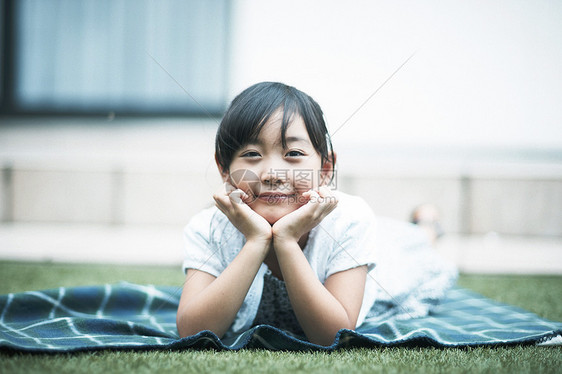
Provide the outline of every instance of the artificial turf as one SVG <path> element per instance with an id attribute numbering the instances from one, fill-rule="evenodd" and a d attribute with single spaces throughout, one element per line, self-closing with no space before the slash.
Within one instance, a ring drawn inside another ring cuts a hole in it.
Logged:
<path id="1" fill-rule="evenodd" d="M 350 373 L 395 372 L 444 373 L 478 372 L 529 373 L 560 373 L 562 364 L 562 347 L 512 346 L 514 347 L 457 349 L 415 348 L 350 349 L 327 353 L 317 353 L 274 352 L 261 350 L 244 350 L 235 352 L 195 351 L 100 352 L 68 354 L 46 354 L 0 353 L 0 373 L 40 372 L 51 373 L 106 373 L 110 372 L 161 373 L 204 373 L 208 372 L 233 373 L 262 372 L 266 373 L 289 372 L 317 373 L 340 372 Z M 113 283 L 123 280 L 135 283 L 177 286 L 180 293 L 183 276 L 179 267 L 149 267 L 131 266 L 0 262 L 0 293 L 17 292 L 66 286 L 92 285 L 106 283 Z M 461 275 L 459 285 L 473 290 L 496 300 L 521 307 L 548 319 L 562 321 L 562 276 L 521 276 Z"/>

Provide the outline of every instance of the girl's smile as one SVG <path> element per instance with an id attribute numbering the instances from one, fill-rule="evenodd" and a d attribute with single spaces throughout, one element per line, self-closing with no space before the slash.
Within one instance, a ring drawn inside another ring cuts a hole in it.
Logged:
<path id="1" fill-rule="evenodd" d="M 259 199 L 266 202 L 270 204 L 287 203 L 290 199 L 294 199 L 296 198 L 296 194 L 287 194 L 271 192 L 264 192 L 266 193 L 262 193 L 258 196 L 258 200 Z"/>

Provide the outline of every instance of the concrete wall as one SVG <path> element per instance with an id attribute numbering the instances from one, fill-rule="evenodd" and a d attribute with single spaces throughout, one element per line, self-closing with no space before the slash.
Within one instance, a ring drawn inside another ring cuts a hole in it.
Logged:
<path id="1" fill-rule="evenodd" d="M 11 174 L 11 182 L 4 180 L 2 188 L 14 191 L 8 195 L 4 190 L 1 202 L 5 222 L 48 222 L 67 223 L 179 225 L 186 223 L 192 215 L 205 207 L 213 204 L 211 194 L 221 186 L 218 174 L 210 178 L 204 174 L 193 172 L 143 172 L 121 169 L 117 171 L 112 169 L 94 171 L 57 169 L 51 165 L 50 170 L 28 169 L 22 166 L 3 172 L 4 179 Z M 505 234 L 551 236 L 562 236 L 562 178 L 542 178 L 524 179 L 520 178 L 464 176 L 460 177 L 399 176 L 339 174 L 339 190 L 362 196 L 378 214 L 401 219 L 407 219 L 412 209 L 420 203 L 431 202 L 439 207 L 443 217 L 444 229 L 449 232 L 466 233 L 486 233 L 492 231 Z"/>
<path id="2" fill-rule="evenodd" d="M 140 123 L 133 120 L 108 126 L 90 123 L 86 126 L 73 125 L 71 120 L 62 121 L 62 126 L 45 128 L 20 122 L 0 128 L 0 164 L 2 168 L 0 188 L 0 206 L 4 222 L 90 223 L 108 225 L 183 225 L 200 209 L 213 204 L 212 193 L 222 185 L 213 160 L 213 137 L 216 124 L 212 120 L 194 123 L 172 120 L 150 124 L 151 119 Z M 368 149 L 342 146 L 338 154 L 337 186 L 339 190 L 362 196 L 378 214 L 406 220 L 412 209 L 420 203 L 433 202 L 442 210 L 445 231 L 470 234 L 493 232 L 519 235 L 562 236 L 562 164 L 557 158 L 505 160 L 490 155 L 477 158 L 449 150 L 440 151 L 432 147 L 432 157 L 426 157 L 428 150 L 382 149 L 375 153 Z"/>
<path id="3" fill-rule="evenodd" d="M 5 215 L 5 221 L 20 222 L 46 222 L 112 224 L 179 224 L 186 221 L 194 214 L 212 202 L 211 193 L 221 185 L 217 174 L 215 185 L 210 186 L 205 183 L 205 175 L 191 172 L 142 172 L 123 169 L 116 170 L 110 169 L 97 171 L 58 169 L 56 165 L 50 165 L 49 169 L 28 169 L 24 167 L 14 167 L 11 171 L 12 184 L 7 187 L 14 191 L 11 200 L 2 199 L 3 209 L 8 211 Z"/>

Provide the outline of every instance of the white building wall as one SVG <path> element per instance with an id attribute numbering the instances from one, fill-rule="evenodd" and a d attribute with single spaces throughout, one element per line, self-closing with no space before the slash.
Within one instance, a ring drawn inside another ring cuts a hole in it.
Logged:
<path id="1" fill-rule="evenodd" d="M 234 4 L 232 46 L 231 97 L 254 82 L 265 80 L 282 81 L 300 88 L 315 98 L 323 107 L 332 131 L 345 124 L 333 139 L 336 144 L 355 142 L 362 144 L 505 146 L 509 147 L 558 148 L 562 146 L 562 112 L 559 103 L 562 92 L 562 2 L 544 0 L 526 2 L 505 0 L 491 1 L 436 1 L 380 1 L 290 0 L 281 2 L 242 0 Z M 366 104 L 361 106 L 412 53 L 412 59 L 377 93 Z"/>

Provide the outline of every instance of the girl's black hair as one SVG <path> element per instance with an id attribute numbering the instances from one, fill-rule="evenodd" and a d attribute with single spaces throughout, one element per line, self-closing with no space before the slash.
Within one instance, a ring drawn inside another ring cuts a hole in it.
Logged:
<path id="1" fill-rule="evenodd" d="M 254 85 L 241 92 L 232 102 L 225 114 L 218 128 L 215 141 L 215 150 L 218 163 L 223 171 L 228 171 L 235 154 L 242 146 L 256 141 L 262 128 L 271 116 L 280 108 L 283 112 L 283 116 L 281 128 L 281 138 L 283 147 L 286 147 L 286 130 L 295 115 L 300 115 L 304 122 L 313 147 L 321 155 L 322 165 L 327 161 L 331 161 L 334 168 L 335 164 L 331 141 L 320 106 L 310 96 L 295 88 L 278 82 L 262 82 Z"/>

